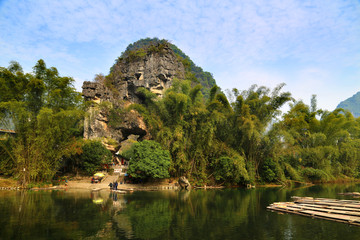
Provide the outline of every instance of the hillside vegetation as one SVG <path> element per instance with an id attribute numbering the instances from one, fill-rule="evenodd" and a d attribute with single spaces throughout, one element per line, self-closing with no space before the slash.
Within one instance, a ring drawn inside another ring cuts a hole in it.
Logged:
<path id="1" fill-rule="evenodd" d="M 348 110 L 338 109 L 331 111 L 317 109 L 315 95 L 312 99 L 310 106 L 292 98 L 291 93 L 282 91 L 284 83 L 273 89 L 254 85 L 246 90 L 232 89 L 226 97 L 211 78 L 193 78 L 196 73 L 189 70 L 185 80 L 174 80 L 162 98 L 144 88 L 137 89 L 144 101 L 140 104 L 132 104 L 119 112 L 135 110 L 143 117 L 152 138 L 136 145 L 123 155 L 130 155 L 129 167 L 135 178 L 145 179 L 186 176 L 196 185 L 243 185 L 256 182 L 269 182 L 285 184 L 292 181 L 301 182 L 324 182 L 342 180 L 352 180 L 360 177 L 360 118 L 355 118 Z M 18 63 L 12 62 L 8 68 L 0 67 L 0 120 L 11 118 L 17 135 L 0 138 L 0 174 L 11 176 L 25 183 L 36 181 L 51 181 L 58 173 L 71 172 L 79 172 L 91 174 L 110 161 L 109 153 L 100 143 L 82 139 L 83 124 L 86 106 L 83 102 L 79 93 L 74 90 L 72 78 L 60 76 L 56 68 L 47 68 L 43 60 L 38 60 L 32 73 L 25 74 Z M 151 47 L 148 42 L 164 40 L 144 39 L 129 46 L 122 56 L 124 58 L 141 53 L 141 46 Z M 290 104 L 290 110 L 282 115 L 280 109 L 286 104 Z M 179 57 L 185 62 L 189 60 L 178 51 Z M 199 74 L 206 76 L 206 71 Z M 162 158 L 156 158 L 160 153 Z"/>
<path id="2" fill-rule="evenodd" d="M 341 108 L 350 111 L 354 116 L 355 117 L 360 117 L 360 92 L 357 92 L 356 94 L 349 98 L 341 102 L 337 107 L 337 108 Z"/>

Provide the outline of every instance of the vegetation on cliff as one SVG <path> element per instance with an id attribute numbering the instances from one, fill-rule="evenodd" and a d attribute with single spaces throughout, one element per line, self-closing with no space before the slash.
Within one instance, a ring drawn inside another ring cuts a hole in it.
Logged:
<path id="1" fill-rule="evenodd" d="M 186 79 L 191 80 L 195 84 L 200 83 L 203 87 L 201 90 L 204 96 L 207 98 L 209 97 L 209 92 L 210 88 L 217 84 L 216 83 L 215 80 L 210 72 L 203 71 L 203 69 L 195 64 L 190 58 L 175 45 L 171 43 L 164 39 L 161 40 L 157 38 L 144 38 L 146 39 L 141 39 L 133 43 L 128 45 L 126 49 L 116 61 L 115 66 L 119 60 L 125 59 L 128 61 L 134 61 L 143 58 L 147 54 L 156 52 L 161 53 L 166 45 L 171 48 L 183 64 L 185 68 L 186 72 Z M 113 67 L 109 70 L 112 72 Z"/>

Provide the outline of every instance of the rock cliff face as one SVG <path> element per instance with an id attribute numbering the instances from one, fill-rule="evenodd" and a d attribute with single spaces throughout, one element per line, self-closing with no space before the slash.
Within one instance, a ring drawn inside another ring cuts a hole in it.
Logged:
<path id="1" fill-rule="evenodd" d="M 173 79 L 176 77 L 183 80 L 185 76 L 185 72 L 183 64 L 179 61 L 174 53 L 169 47 L 165 47 L 161 52 L 156 52 L 148 54 L 143 58 L 139 57 L 133 61 L 126 59 L 121 60 L 114 66 L 112 74 L 112 80 L 115 88 L 119 91 L 119 95 L 125 100 L 138 103 L 141 101 L 136 94 L 136 88 L 143 87 L 147 89 L 161 97 L 163 96 L 164 91 L 170 87 Z"/>
<path id="2" fill-rule="evenodd" d="M 94 105 L 88 109 L 87 116 L 85 119 L 84 128 L 84 138 L 88 139 L 101 138 L 111 139 L 119 143 L 127 139 L 129 135 L 135 135 L 136 140 L 149 139 L 150 135 L 147 130 L 146 126 L 142 118 L 136 111 L 132 110 L 131 111 L 122 113 L 122 122 L 113 125 L 109 124 L 109 114 L 107 110 L 105 110 L 98 106 Z"/>
<path id="3" fill-rule="evenodd" d="M 163 96 L 165 90 L 170 87 L 174 78 L 183 79 L 185 78 L 185 70 L 183 64 L 178 59 L 172 50 L 168 46 L 164 46 L 161 50 L 153 52 L 140 52 L 146 55 L 144 56 L 136 54 L 119 59 L 115 65 L 113 66 L 111 74 L 107 77 L 108 88 L 102 83 L 84 82 L 83 87 L 83 95 L 86 100 L 91 100 L 98 99 L 110 101 L 124 100 L 133 103 L 139 103 L 142 102 L 136 92 L 137 88 L 142 87 L 147 89 L 161 97 Z M 111 90 L 109 89 L 109 85 L 111 85 Z"/>
<path id="4" fill-rule="evenodd" d="M 82 86 L 83 90 L 82 93 L 86 101 L 94 101 L 98 103 L 100 103 L 100 101 L 112 101 L 113 99 L 113 95 L 110 89 L 107 88 L 103 83 L 97 82 L 93 82 L 85 81 Z"/>
<path id="5" fill-rule="evenodd" d="M 144 122 L 140 115 L 135 110 L 121 112 L 120 117 L 122 121 L 115 124 L 109 124 L 109 120 L 110 114 L 109 107 L 101 107 L 101 105 L 107 102 L 110 104 L 112 109 L 120 109 L 133 103 L 141 103 L 142 99 L 137 93 L 137 89 L 141 87 L 145 88 L 162 98 L 165 90 L 171 86 L 174 78 L 184 79 L 185 75 L 184 67 L 170 48 L 166 46 L 153 46 L 152 51 L 148 49 L 135 52 L 131 55 L 123 58 L 119 58 L 117 62 L 113 67 L 111 72 L 104 82 L 84 82 L 82 87 L 85 100 L 94 102 L 88 111 L 88 115 L 85 120 L 84 129 L 84 136 L 86 139 L 101 138 L 110 138 L 120 143 L 125 140 L 131 135 L 137 136 L 138 140 L 151 138 Z"/>

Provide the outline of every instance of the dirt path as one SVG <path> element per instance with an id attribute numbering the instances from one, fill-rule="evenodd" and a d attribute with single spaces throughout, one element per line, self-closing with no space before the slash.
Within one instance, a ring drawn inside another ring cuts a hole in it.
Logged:
<path id="1" fill-rule="evenodd" d="M 75 180 L 69 181 L 66 187 L 66 188 L 75 189 L 87 189 L 91 190 L 102 189 L 109 189 L 109 183 L 117 180 L 119 176 L 117 175 L 108 175 L 99 183 L 91 183 L 91 177 L 87 177 L 77 180 Z"/>
<path id="2" fill-rule="evenodd" d="M 96 183 L 92 184 L 91 182 L 91 178 L 89 177 L 83 178 L 79 180 L 75 180 L 69 181 L 66 187 L 64 188 L 71 189 L 76 189 L 99 190 L 110 190 L 109 183 L 118 180 L 119 175 L 115 174 L 116 175 L 107 175 L 105 178 L 101 183 Z M 119 184 L 118 186 L 118 190 L 134 191 L 141 190 L 149 191 L 156 190 L 174 190 L 178 188 L 174 182 L 168 183 L 170 182 L 165 180 L 162 182 L 155 183 L 139 184 Z"/>

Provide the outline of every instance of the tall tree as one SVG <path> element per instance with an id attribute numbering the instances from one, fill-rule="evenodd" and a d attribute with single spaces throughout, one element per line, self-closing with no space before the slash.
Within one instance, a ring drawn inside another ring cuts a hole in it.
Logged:
<path id="1" fill-rule="evenodd" d="M 24 184 L 30 181 L 38 181 L 51 179 L 58 169 L 63 158 L 67 154 L 69 149 L 67 146 L 73 141 L 75 136 L 80 136 L 81 132 L 81 121 L 83 113 L 81 109 L 82 100 L 80 94 L 76 92 L 73 85 L 74 79 L 67 77 L 60 77 L 56 68 L 47 68 L 44 60 L 39 60 L 35 66 L 32 74 L 23 74 L 21 66 L 18 63 L 12 62 L 9 67 L 0 69 L 0 84 L 6 89 L 11 89 L 12 86 L 16 86 L 17 91 L 11 91 L 7 92 L 6 97 L 1 97 L 0 104 L 1 119 L 10 118 L 13 122 L 16 133 L 15 138 L 11 145 L 7 145 L 7 152 L 12 162 L 14 174 L 22 180 Z M 3 157 L 0 161 L 4 161 Z"/>

